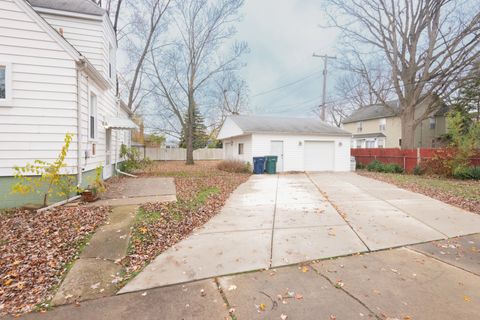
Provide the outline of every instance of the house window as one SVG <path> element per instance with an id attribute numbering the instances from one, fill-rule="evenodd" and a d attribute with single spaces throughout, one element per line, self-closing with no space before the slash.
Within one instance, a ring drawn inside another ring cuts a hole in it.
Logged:
<path id="1" fill-rule="evenodd" d="M 238 146 L 238 153 L 239 155 L 243 155 L 244 153 L 244 145 L 243 143 L 239 143 Z"/>
<path id="2" fill-rule="evenodd" d="M 11 90 L 11 68 L 9 63 L 3 63 L 3 65 L 0 61 L 0 105 L 4 104 L 9 103 L 12 97 Z"/>
<path id="3" fill-rule="evenodd" d="M 363 122 L 359 121 L 361 122 L 357 122 L 357 132 L 362 132 L 363 128 Z"/>
<path id="4" fill-rule="evenodd" d="M 383 139 L 378 139 L 377 142 L 377 147 L 380 148 L 384 148 L 385 142 L 386 141 L 382 138 Z"/>
<path id="5" fill-rule="evenodd" d="M 382 132 L 386 130 L 386 118 L 383 118 L 379 120 L 379 128 L 380 132 Z"/>
<path id="6" fill-rule="evenodd" d="M 96 139 L 97 133 L 97 95 L 91 91 L 90 95 L 90 99 L 89 118 L 89 136 L 92 140 Z"/>
<path id="7" fill-rule="evenodd" d="M 367 140 L 366 143 L 366 148 L 375 148 L 375 141 L 373 140 Z"/>
<path id="8" fill-rule="evenodd" d="M 436 119 L 434 117 L 430 117 L 432 118 L 429 118 L 429 128 L 431 129 L 435 129 L 436 127 Z"/>
<path id="9" fill-rule="evenodd" d="M 0 99 L 6 99 L 6 66 L 0 66 Z"/>

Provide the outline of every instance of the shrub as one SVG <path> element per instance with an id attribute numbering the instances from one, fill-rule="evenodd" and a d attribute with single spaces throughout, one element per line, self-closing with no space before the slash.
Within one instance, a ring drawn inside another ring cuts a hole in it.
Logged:
<path id="1" fill-rule="evenodd" d="M 480 167 L 466 167 L 460 166 L 455 169 L 453 174 L 454 178 L 459 179 L 465 180 L 468 179 L 480 180 Z"/>
<path id="2" fill-rule="evenodd" d="M 419 165 L 416 165 L 413 170 L 413 174 L 416 175 L 423 175 L 425 171 L 423 167 Z"/>
<path id="3" fill-rule="evenodd" d="M 375 160 L 373 161 L 367 165 L 367 170 L 370 171 L 381 172 L 382 163 L 377 160 Z"/>
<path id="4" fill-rule="evenodd" d="M 23 167 L 14 166 L 15 179 L 18 181 L 12 188 L 12 192 L 15 193 L 25 194 L 35 192 L 39 194 L 43 194 L 43 206 L 46 207 L 50 196 L 55 193 L 55 189 L 59 189 L 57 195 L 67 197 L 77 189 L 73 179 L 71 179 L 62 175 L 62 170 L 67 167 L 67 162 L 66 160 L 69 148 L 73 138 L 73 134 L 67 133 L 64 139 L 64 143 L 56 160 L 50 163 L 42 160 L 36 160 L 32 163 L 28 163 Z"/>
<path id="5" fill-rule="evenodd" d="M 376 172 L 393 173 L 403 173 L 404 171 L 402 167 L 400 165 L 391 163 L 387 164 L 384 164 L 377 160 L 373 160 L 370 164 L 367 165 L 367 170 L 370 171 Z"/>
<path id="6" fill-rule="evenodd" d="M 366 165 L 363 164 L 359 162 L 356 162 L 356 169 L 358 170 L 362 170 L 366 168 Z"/>
<path id="7" fill-rule="evenodd" d="M 151 163 L 151 160 L 147 158 L 143 159 L 142 160 L 139 152 L 137 148 L 130 148 L 123 144 L 122 143 L 120 151 L 120 157 L 125 159 L 121 164 L 121 171 L 128 173 L 132 173 L 136 170 L 144 168 Z"/>
<path id="8" fill-rule="evenodd" d="M 227 160 L 219 163 L 217 166 L 218 169 L 224 171 L 234 173 L 251 173 L 252 169 L 250 163 L 241 161 L 233 160 Z"/>

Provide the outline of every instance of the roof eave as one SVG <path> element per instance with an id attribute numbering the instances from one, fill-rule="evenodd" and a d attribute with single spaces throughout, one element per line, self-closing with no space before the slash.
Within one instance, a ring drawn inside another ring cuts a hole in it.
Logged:
<path id="1" fill-rule="evenodd" d="M 337 133 L 330 133 L 310 132 L 300 132 L 272 131 L 245 131 L 246 134 L 281 134 L 302 135 L 309 135 L 330 136 L 351 136 L 351 133 L 346 132 L 344 133 L 341 132 Z"/>
<path id="2" fill-rule="evenodd" d="M 99 15 L 80 13 L 72 11 L 60 10 L 47 8 L 36 6 L 32 6 L 32 7 L 36 12 L 49 14 L 76 18 L 92 20 L 99 21 L 103 21 L 103 19 L 104 13 L 103 15 Z"/>

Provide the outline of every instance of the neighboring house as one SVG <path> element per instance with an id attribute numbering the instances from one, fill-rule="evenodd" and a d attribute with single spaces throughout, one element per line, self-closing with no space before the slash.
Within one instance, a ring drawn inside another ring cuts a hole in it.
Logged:
<path id="1" fill-rule="evenodd" d="M 16 206 L 33 198 L 9 194 L 13 182 L 13 166 L 23 166 L 37 159 L 51 162 L 58 156 L 66 133 L 73 133 L 74 137 L 68 153 L 67 166 L 63 173 L 75 175 L 78 184 L 86 185 L 97 167 L 102 166 L 104 178 L 108 178 L 114 174 L 114 164 L 120 161 L 119 153 L 120 145 L 130 143 L 130 129 L 137 127 L 130 119 L 131 113 L 116 95 L 116 76 L 115 72 L 117 44 L 112 25 L 105 11 L 89 0 L 62 1 L 54 0 L 0 0 L 0 89 L 0 122 L 0 208 Z"/>
<path id="2" fill-rule="evenodd" d="M 379 104 L 372 105 L 360 108 L 354 112 L 342 122 L 342 128 L 353 134 L 352 145 L 353 148 L 394 148 L 401 147 L 402 131 L 402 127 L 399 108 L 398 101 L 391 101 L 387 103 L 389 107 Z M 441 139 L 447 132 L 446 119 L 447 107 L 443 104 L 439 109 L 431 114 L 430 117 L 422 121 L 417 127 L 415 133 L 415 145 L 419 147 L 431 148 L 436 147 L 442 144 Z M 416 113 L 424 112 L 420 107 Z"/>
<path id="3" fill-rule="evenodd" d="M 226 119 L 218 135 L 218 139 L 222 141 L 224 150 L 224 159 L 229 160 L 237 160 L 252 163 L 254 157 L 273 155 L 278 156 L 277 171 L 281 172 L 296 171 L 350 171 L 350 150 L 351 134 L 339 128 L 330 126 L 317 119 L 311 118 L 270 117 L 258 116 L 243 116 L 233 115 Z"/>

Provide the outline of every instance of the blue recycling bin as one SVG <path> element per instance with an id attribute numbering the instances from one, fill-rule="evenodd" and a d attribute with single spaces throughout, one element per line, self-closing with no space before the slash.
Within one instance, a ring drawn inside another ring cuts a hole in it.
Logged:
<path id="1" fill-rule="evenodd" d="M 254 169 L 254 171 L 253 169 L 254 174 L 263 174 L 265 166 L 265 157 L 253 157 Z"/>

